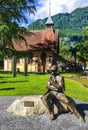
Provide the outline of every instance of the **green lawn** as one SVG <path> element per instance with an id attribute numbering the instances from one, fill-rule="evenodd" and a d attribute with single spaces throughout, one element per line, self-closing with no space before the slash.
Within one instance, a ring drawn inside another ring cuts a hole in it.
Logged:
<path id="1" fill-rule="evenodd" d="M 70 72 L 72 73 L 68 72 L 64 72 L 63 71 L 62 76 L 68 77 L 75 76 L 79 76 L 83 75 L 83 72 L 77 72 L 79 73 L 75 72 Z"/>
<path id="2" fill-rule="evenodd" d="M 77 80 L 76 81 L 81 83 L 83 85 L 88 88 L 88 78 L 73 78 L 73 80 Z"/>
<path id="3" fill-rule="evenodd" d="M 6 74 L 8 75 L 4 74 L 0 74 L 1 75 L 0 78 L 1 76 L 0 81 L 0 95 L 23 95 L 38 94 L 43 94 L 46 90 L 46 88 L 45 88 L 48 78 L 49 75 L 47 73 L 46 75 L 40 74 L 28 74 L 28 76 L 24 76 L 24 75 L 20 73 L 21 74 L 16 74 L 18 75 L 14 78 L 10 77 L 13 75 L 9 74 L 10 75 Z"/>
<path id="4" fill-rule="evenodd" d="M 83 87 L 80 83 L 71 79 L 65 79 L 66 87 L 66 95 L 71 96 L 73 98 L 77 99 L 88 102 L 88 88 Z"/>
<path id="5" fill-rule="evenodd" d="M 11 73 L 0 72 L 0 96 L 10 96 L 25 95 L 38 94 L 42 94 L 46 92 L 46 85 L 48 80 L 49 74 L 34 74 L 29 73 L 28 76 L 24 76 L 22 73 L 18 73 L 16 77 L 17 78 L 12 78 L 12 77 Z M 88 89 L 84 87 L 80 84 L 75 81 L 74 81 L 69 78 L 65 78 L 66 91 L 66 95 L 71 96 L 73 98 L 74 98 L 88 102 Z M 66 77 L 66 74 L 65 75 Z M 68 74 L 67 75 L 68 77 Z"/>

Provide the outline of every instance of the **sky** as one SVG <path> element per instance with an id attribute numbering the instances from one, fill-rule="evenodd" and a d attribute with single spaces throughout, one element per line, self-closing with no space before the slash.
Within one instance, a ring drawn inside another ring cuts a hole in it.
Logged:
<path id="1" fill-rule="evenodd" d="M 28 19 L 28 24 L 29 24 L 37 20 L 38 19 L 43 19 L 49 16 L 49 7 L 50 5 L 51 15 L 52 16 L 59 13 L 70 13 L 77 8 L 82 7 L 80 8 L 87 6 L 88 6 L 88 0 L 35 0 L 35 2 L 36 10 L 35 15 L 30 15 L 29 17 L 29 13 L 27 14 L 26 15 Z M 24 26 L 28 26 L 23 23 L 22 24 Z"/>

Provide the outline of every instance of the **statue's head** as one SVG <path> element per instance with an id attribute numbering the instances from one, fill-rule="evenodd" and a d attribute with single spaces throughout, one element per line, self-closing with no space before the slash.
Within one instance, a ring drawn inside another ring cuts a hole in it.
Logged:
<path id="1" fill-rule="evenodd" d="M 59 74 L 58 68 L 57 65 L 53 65 L 50 69 L 47 70 L 48 73 L 55 75 Z"/>
<path id="2" fill-rule="evenodd" d="M 53 65 L 51 68 L 51 72 L 53 75 L 56 74 L 54 75 L 58 74 L 58 69 L 57 65 Z"/>
<path id="3" fill-rule="evenodd" d="M 57 71 L 58 69 L 59 68 L 55 65 L 54 64 L 51 68 L 51 71 Z"/>

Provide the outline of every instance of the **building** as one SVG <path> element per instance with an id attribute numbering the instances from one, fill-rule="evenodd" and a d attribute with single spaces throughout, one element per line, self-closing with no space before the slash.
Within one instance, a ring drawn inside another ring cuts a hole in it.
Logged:
<path id="1" fill-rule="evenodd" d="M 43 72 L 44 70 L 46 71 L 51 67 L 54 54 L 54 53 L 58 53 L 59 49 L 59 32 L 58 30 L 54 30 L 53 27 L 54 24 L 50 15 L 49 13 L 49 16 L 45 24 L 46 25 L 46 29 L 44 30 L 39 30 L 31 31 L 27 34 L 24 35 L 24 39 L 25 38 L 27 43 L 24 42 L 26 41 L 20 40 L 13 40 L 13 45 L 15 50 L 18 51 L 22 52 L 26 53 L 24 52 L 29 52 L 29 55 L 27 57 L 27 61 L 26 61 L 28 65 L 27 64 L 27 68 L 28 72 Z M 4 59 L 4 70 L 7 71 L 11 71 L 12 69 L 12 59 L 9 59 L 8 57 Z M 17 71 L 24 71 L 24 58 L 19 58 L 15 61 L 17 61 L 16 68 Z"/>

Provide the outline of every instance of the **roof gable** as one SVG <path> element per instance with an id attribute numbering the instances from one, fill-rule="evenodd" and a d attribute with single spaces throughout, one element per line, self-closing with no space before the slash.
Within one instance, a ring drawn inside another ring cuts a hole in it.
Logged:
<path id="1" fill-rule="evenodd" d="M 48 49 L 52 50 L 55 49 L 55 44 L 58 43 L 58 30 L 48 29 L 44 29 L 46 30 L 39 30 L 31 31 L 27 34 L 24 35 L 24 37 L 26 41 L 28 43 L 24 43 L 26 42 L 22 40 L 13 40 L 13 46 L 15 50 L 19 51 L 23 51 L 36 50 Z"/>

